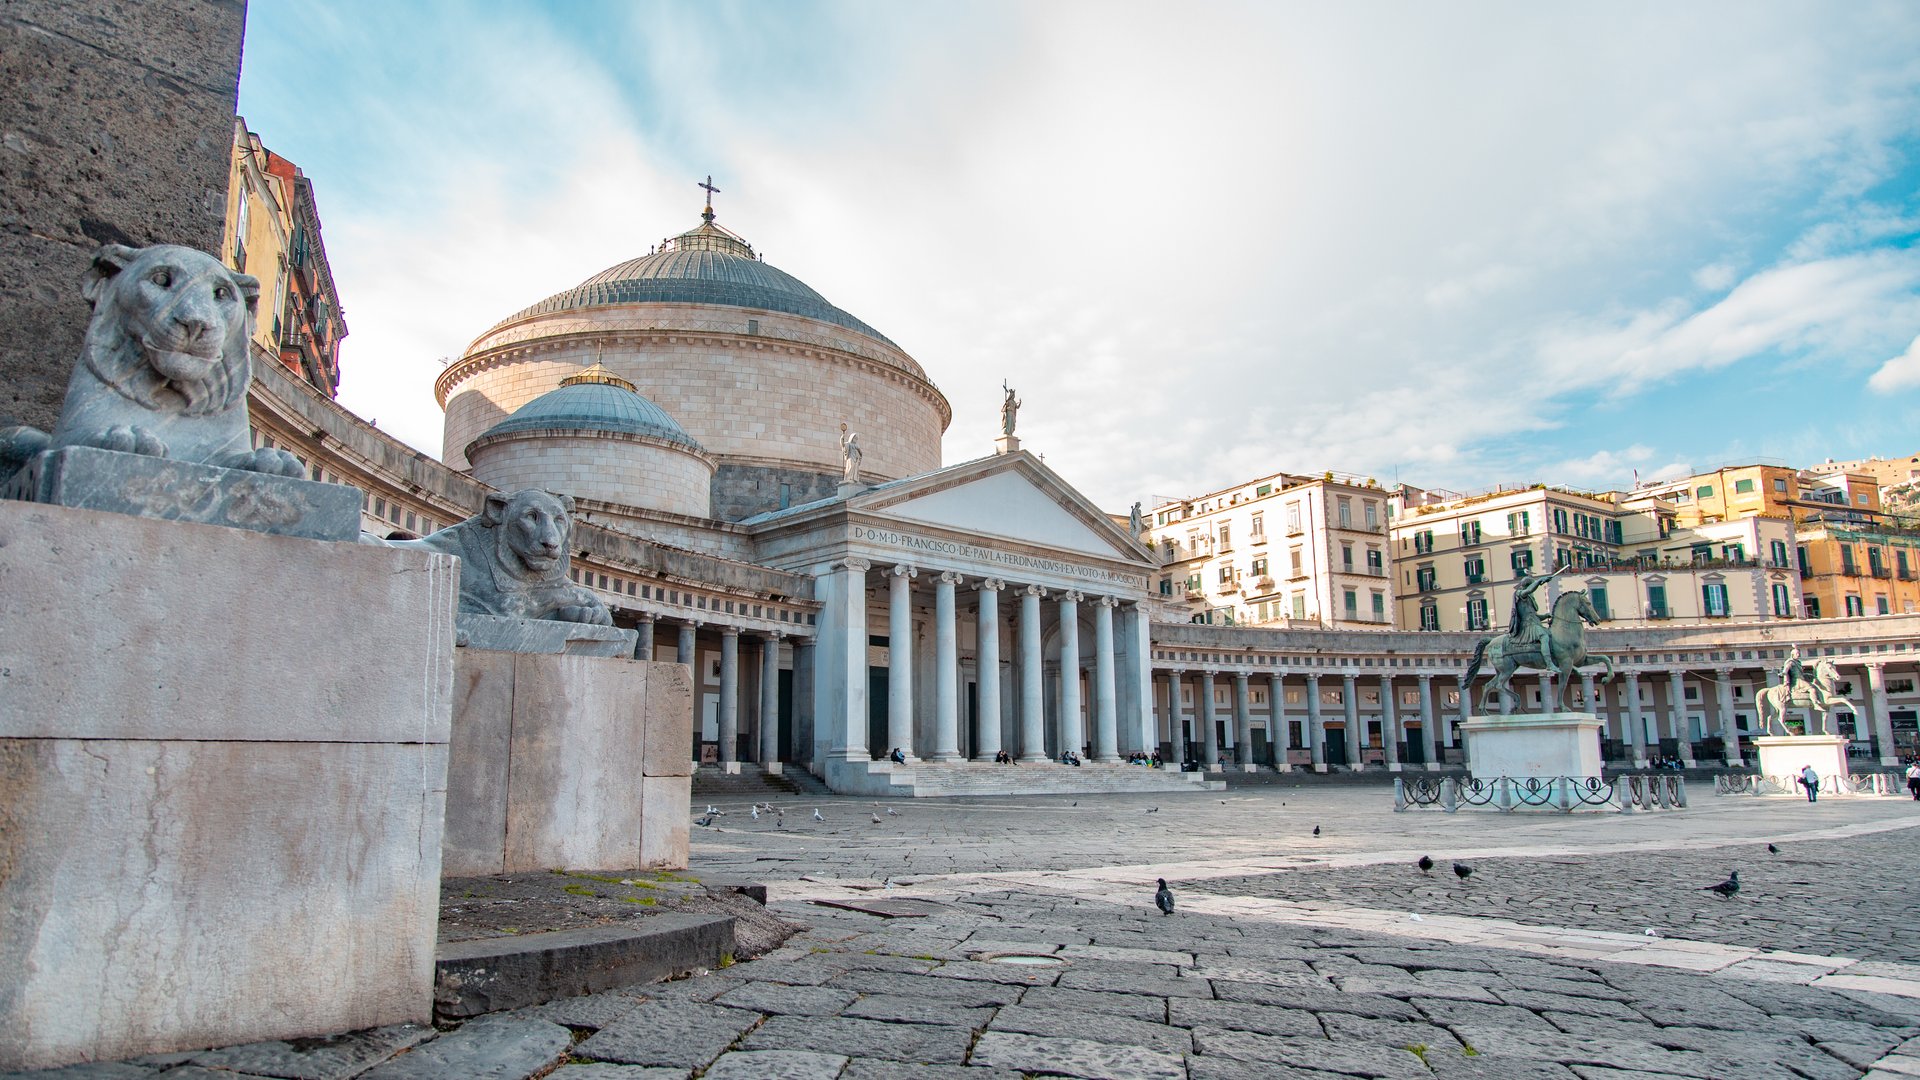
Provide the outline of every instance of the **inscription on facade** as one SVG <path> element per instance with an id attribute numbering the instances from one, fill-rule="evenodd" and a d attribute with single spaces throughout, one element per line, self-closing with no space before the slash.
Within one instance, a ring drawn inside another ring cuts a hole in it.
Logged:
<path id="1" fill-rule="evenodd" d="M 927 537 L 886 529 L 855 525 L 850 529 L 851 539 L 900 549 L 1020 570 L 1063 576 L 1125 589 L 1146 590 L 1146 576 L 992 549 L 973 544 Z"/>

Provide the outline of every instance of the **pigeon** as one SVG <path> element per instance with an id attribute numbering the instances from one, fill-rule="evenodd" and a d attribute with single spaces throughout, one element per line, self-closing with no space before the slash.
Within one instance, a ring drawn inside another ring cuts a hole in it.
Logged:
<path id="1" fill-rule="evenodd" d="M 1409 916 L 1410 921 L 1417 922 L 1424 922 L 1424 917 L 1417 913 L 1410 913 Z"/>
<path id="2" fill-rule="evenodd" d="M 1164 915 L 1171 915 L 1174 910 L 1174 898 L 1164 878 L 1157 879 L 1158 887 L 1155 897 L 1156 904 Z"/>
<path id="3" fill-rule="evenodd" d="M 750 807 L 750 815 L 752 820 L 757 821 L 760 815 L 759 806 L 756 804 Z"/>
<path id="4" fill-rule="evenodd" d="M 1321 835 L 1322 831 L 1320 826 L 1316 825 L 1313 830 L 1312 835 L 1316 837 Z"/>
<path id="5" fill-rule="evenodd" d="M 1653 938 L 1662 937 L 1654 927 L 1648 927 L 1643 932 L 1646 937 Z"/>
<path id="6" fill-rule="evenodd" d="M 824 821 L 824 818 L 819 808 L 816 807 L 813 811 L 813 820 L 818 821 Z"/>
<path id="7" fill-rule="evenodd" d="M 1729 878 L 1721 883 L 1702 887 L 1703 891 L 1711 891 L 1715 892 L 1724 898 L 1730 899 L 1740 891 L 1740 884 L 1737 870 L 1731 871 Z"/>
<path id="8" fill-rule="evenodd" d="M 1160 809 L 1158 806 L 1156 806 L 1149 809 L 1146 813 L 1152 814 L 1153 813 L 1158 813 Z"/>
<path id="9" fill-rule="evenodd" d="M 898 812 L 893 807 L 888 807 L 885 813 L 889 816 L 899 816 Z"/>
<path id="10" fill-rule="evenodd" d="M 1466 864 L 1455 861 L 1452 865 L 1452 868 L 1457 877 L 1464 882 L 1474 872 L 1474 868 Z"/>
<path id="11" fill-rule="evenodd" d="M 702 827 L 710 827 L 714 818 L 710 815 L 698 819 L 696 823 Z"/>
<path id="12" fill-rule="evenodd" d="M 1417 865 L 1423 874 L 1429 873 L 1435 864 L 1430 856 L 1424 855 L 1418 860 Z"/>
<path id="13" fill-rule="evenodd" d="M 883 880 L 883 888 L 886 890 L 891 890 L 895 887 L 893 878 L 889 876 Z"/>
<path id="14" fill-rule="evenodd" d="M 1779 848 L 1774 843 L 1768 843 L 1767 848 L 1768 852 L 1775 855 L 1779 854 Z"/>
<path id="15" fill-rule="evenodd" d="M 706 814 L 710 815 L 714 815 L 718 813 L 717 807 L 710 803 L 706 809 Z"/>
<path id="16" fill-rule="evenodd" d="M 883 823 L 881 817 L 877 814 L 870 814 L 872 823 L 877 824 Z"/>

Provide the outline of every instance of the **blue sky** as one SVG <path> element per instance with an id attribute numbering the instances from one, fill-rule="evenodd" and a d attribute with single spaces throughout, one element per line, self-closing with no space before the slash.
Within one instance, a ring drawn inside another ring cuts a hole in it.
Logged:
<path id="1" fill-rule="evenodd" d="M 344 347 L 341 401 L 424 450 L 439 451 L 433 376 L 492 322 L 698 223 L 700 178 L 713 174 L 721 223 L 915 355 L 954 405 L 947 461 L 990 453 L 1003 377 L 1021 391 L 1023 440 L 1103 506 L 1195 493 L 1268 472 L 1340 470 L 1459 490 L 1530 480 L 1597 488 L 1755 457 L 1805 462 L 1920 450 L 1920 6 L 1909 4 L 1509 4 L 779 3 L 259 3 L 250 6 L 239 106 L 253 130 L 312 177 L 351 333 Z"/>

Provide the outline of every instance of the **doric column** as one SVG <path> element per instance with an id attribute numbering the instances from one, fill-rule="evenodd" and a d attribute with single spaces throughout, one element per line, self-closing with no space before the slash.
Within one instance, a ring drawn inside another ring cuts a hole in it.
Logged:
<path id="1" fill-rule="evenodd" d="M 958 747 L 958 661 L 955 588 L 963 579 L 957 574 L 947 572 L 939 575 L 935 583 L 935 724 L 932 760 L 946 762 L 961 760 Z"/>
<path id="2" fill-rule="evenodd" d="M 1400 735 L 1396 703 L 1394 699 L 1393 676 L 1383 674 L 1380 678 L 1381 721 L 1384 756 L 1388 771 L 1401 771 L 1402 765 L 1400 754 Z"/>
<path id="3" fill-rule="evenodd" d="M 1149 614 L 1145 603 L 1137 602 L 1124 607 L 1120 638 L 1126 646 L 1130 662 L 1122 666 L 1122 685 L 1119 704 L 1120 750 L 1123 754 L 1141 752 L 1150 754 L 1157 745 L 1153 712 L 1152 651 Z"/>
<path id="4" fill-rule="evenodd" d="M 1623 685 L 1622 693 L 1625 697 L 1626 731 L 1633 767 L 1643 769 L 1649 765 L 1649 756 L 1646 745 L 1645 724 L 1641 706 L 1639 687 L 1639 674 L 1635 671 L 1629 670 L 1622 673 Z"/>
<path id="5" fill-rule="evenodd" d="M 1540 698 L 1542 705 L 1542 712 L 1557 712 L 1561 707 L 1561 703 L 1556 700 L 1555 693 L 1555 678 L 1549 674 L 1543 674 L 1538 678 Z M 1521 711 L 1525 712 L 1525 703 L 1521 702 Z"/>
<path id="6" fill-rule="evenodd" d="M 1732 677 L 1733 673 L 1730 668 L 1715 669 L 1716 687 L 1716 706 L 1723 745 L 1723 760 L 1729 767 L 1740 767 L 1743 763 L 1739 740 L 1739 734 L 1734 712 Z"/>
<path id="7" fill-rule="evenodd" d="M 889 594 L 887 750 L 900 749 L 910 761 L 915 760 L 913 704 L 913 625 L 911 605 L 911 582 L 917 575 L 917 569 L 904 565 L 895 565 L 887 573 Z"/>
<path id="8" fill-rule="evenodd" d="M 976 642 L 978 740 L 973 752 L 975 760 L 992 761 L 1002 748 L 1000 665 L 1000 623 L 998 609 L 998 596 L 1005 583 L 995 579 L 983 579 L 977 589 Z"/>
<path id="9" fill-rule="evenodd" d="M 1217 715 L 1214 697 L 1215 685 L 1215 671 L 1203 670 L 1200 675 L 1199 696 L 1201 700 L 1196 702 L 1197 722 L 1201 728 L 1202 758 L 1205 768 L 1209 770 L 1217 769 L 1220 763 L 1219 737 L 1216 729 Z"/>
<path id="10" fill-rule="evenodd" d="M 1321 694 L 1318 673 L 1310 673 L 1306 675 L 1307 690 L 1306 694 L 1307 714 L 1306 734 L 1312 771 L 1322 773 L 1326 772 L 1324 726 L 1321 714 Z"/>
<path id="11" fill-rule="evenodd" d="M 1185 762 L 1186 744 L 1182 727 L 1182 709 L 1181 694 L 1185 672 L 1177 668 L 1167 672 L 1168 693 L 1166 717 L 1169 751 L 1165 762 L 1177 766 Z"/>
<path id="12" fill-rule="evenodd" d="M 635 659 L 646 661 L 653 661 L 656 617 L 649 613 L 643 613 L 638 618 L 636 627 L 637 636 L 634 654 Z"/>
<path id="13" fill-rule="evenodd" d="M 1581 705 L 1585 711 L 1596 716 L 1600 715 L 1596 700 L 1596 687 L 1594 675 L 1589 671 L 1581 671 L 1579 674 L 1582 697 Z"/>
<path id="14" fill-rule="evenodd" d="M 689 620 L 679 623 L 676 652 L 676 662 L 691 667 L 696 661 L 696 637 L 698 622 Z M 693 684 L 697 693 L 702 683 L 698 672 L 694 672 Z"/>
<path id="15" fill-rule="evenodd" d="M 1039 762 L 1047 760 L 1044 732 L 1044 711 L 1042 626 L 1041 599 L 1045 591 L 1036 585 L 1020 589 L 1021 612 L 1019 629 L 1020 641 L 1020 700 L 1019 719 L 1021 734 L 1020 760 L 1024 762 Z"/>
<path id="16" fill-rule="evenodd" d="M 817 630 L 814 693 L 815 745 L 823 748 L 822 766 L 826 769 L 832 761 L 864 763 L 872 759 L 867 743 L 868 707 L 868 641 L 866 575 L 871 565 L 863 559 L 847 558 L 831 565 L 816 577 L 816 596 L 824 603 Z"/>
<path id="17" fill-rule="evenodd" d="M 1118 602 L 1108 595 L 1093 599 L 1095 636 L 1095 661 L 1093 678 L 1094 714 L 1093 758 L 1098 761 L 1118 763 L 1117 696 L 1113 610 Z"/>
<path id="18" fill-rule="evenodd" d="M 759 750 L 758 761 L 764 765 L 779 762 L 779 710 L 780 633 L 772 632 L 761 636 L 760 698 L 758 719 L 759 729 Z"/>
<path id="19" fill-rule="evenodd" d="M 1344 674 L 1343 678 L 1343 714 L 1345 722 L 1346 764 L 1356 772 L 1364 770 L 1364 757 L 1365 733 L 1360 727 L 1358 712 L 1357 677 L 1353 674 Z"/>
<path id="20" fill-rule="evenodd" d="M 815 668 L 817 649 L 812 639 L 796 639 L 793 648 L 793 674 L 792 693 L 793 729 L 791 758 L 796 764 L 811 764 L 815 759 L 814 751 L 816 732 L 813 708 L 813 688 L 816 677 Z"/>
<path id="21" fill-rule="evenodd" d="M 1433 676 L 1429 674 L 1419 674 L 1418 679 L 1420 716 L 1422 722 L 1420 740 L 1423 761 L 1427 770 L 1434 770 L 1441 767 L 1435 736 L 1437 719 L 1432 687 Z"/>
<path id="22" fill-rule="evenodd" d="M 1061 684 L 1059 726 L 1059 744 L 1062 751 L 1070 749 L 1077 753 L 1082 751 L 1084 741 L 1081 726 L 1081 694 L 1077 604 L 1082 595 L 1072 590 L 1060 593 L 1059 606 L 1061 654 L 1060 674 Z"/>
<path id="23" fill-rule="evenodd" d="M 1233 677 L 1235 724 L 1234 730 L 1235 734 L 1234 762 L 1244 768 L 1254 764 L 1252 756 L 1252 724 L 1250 707 L 1249 674 L 1245 672 L 1234 672 Z"/>
<path id="24" fill-rule="evenodd" d="M 721 629 L 721 659 L 718 719 L 719 759 L 722 764 L 736 763 L 738 759 L 738 709 L 739 687 L 738 652 L 739 628 L 724 625 Z"/>
<path id="25" fill-rule="evenodd" d="M 1684 766 L 1692 768 L 1695 762 L 1684 694 L 1684 670 L 1676 669 L 1670 672 L 1670 718 L 1671 726 L 1678 744 L 1679 755 Z"/>
<path id="26" fill-rule="evenodd" d="M 1899 759 L 1893 742 L 1885 676 L 1885 665 L 1879 661 L 1865 664 L 1872 715 L 1873 738 L 1880 763 L 1888 766 L 1899 765 Z"/>

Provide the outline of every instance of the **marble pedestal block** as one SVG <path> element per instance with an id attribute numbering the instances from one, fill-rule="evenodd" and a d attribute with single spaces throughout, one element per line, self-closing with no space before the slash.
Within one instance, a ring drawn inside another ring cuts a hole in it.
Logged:
<path id="1" fill-rule="evenodd" d="M 448 556 L 311 540 L 26 502 L 0 501 L 0 973 L 0 1072 L 430 1020 L 458 565 Z"/>
<path id="2" fill-rule="evenodd" d="M 455 654 L 455 696 L 448 781 L 443 873 L 449 877 L 564 869 L 685 868 L 690 820 L 692 688 L 685 665 L 588 656 L 516 653 L 465 648 Z"/>
<path id="3" fill-rule="evenodd" d="M 481 650 L 605 657 L 632 657 L 638 638 L 637 631 L 608 626 L 543 619 L 519 618 L 463 612 L 456 617 L 457 645 Z"/>
<path id="4" fill-rule="evenodd" d="M 1757 766 L 1760 776 L 1773 780 L 1788 794 L 1799 795 L 1803 792 L 1796 779 L 1804 766 L 1811 764 L 1820 779 L 1820 796 L 1839 795 L 1847 785 L 1840 783 L 1851 775 L 1846 753 L 1850 740 L 1840 735 L 1817 735 L 1759 736 L 1753 739 L 1758 758 Z"/>
<path id="5" fill-rule="evenodd" d="M 1457 727 L 1466 736 L 1468 768 L 1476 779 L 1552 777 L 1599 777 L 1603 769 L 1599 735 L 1604 723 L 1594 714 L 1559 712 L 1472 718 Z"/>

